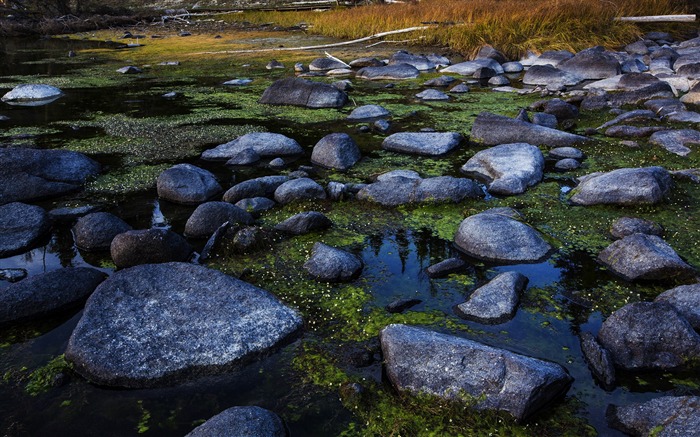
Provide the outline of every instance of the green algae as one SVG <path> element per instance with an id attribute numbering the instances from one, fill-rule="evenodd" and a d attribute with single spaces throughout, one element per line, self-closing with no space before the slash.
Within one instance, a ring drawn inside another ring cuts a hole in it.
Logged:
<path id="1" fill-rule="evenodd" d="M 59 376 L 72 368 L 71 364 L 65 360 L 65 355 L 59 355 L 51 360 L 45 365 L 31 372 L 27 378 L 27 383 L 25 387 L 25 392 L 32 396 L 36 396 L 47 391 L 55 385 L 56 381 Z"/>
<path id="2" fill-rule="evenodd" d="M 159 165 L 141 165 L 133 167 L 126 167 L 117 171 L 98 176 L 95 180 L 89 182 L 86 186 L 86 193 L 100 195 L 123 195 L 155 189 L 157 177 L 171 165 L 167 164 L 161 164 Z"/>

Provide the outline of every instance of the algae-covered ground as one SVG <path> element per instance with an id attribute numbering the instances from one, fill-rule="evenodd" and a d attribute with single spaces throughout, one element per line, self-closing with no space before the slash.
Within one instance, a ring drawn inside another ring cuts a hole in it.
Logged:
<path id="1" fill-rule="evenodd" d="M 264 212 L 256 224 L 265 230 L 298 212 L 312 210 L 325 213 L 335 224 L 329 230 L 296 237 L 276 237 L 259 250 L 244 254 L 223 246 L 207 264 L 264 288 L 304 314 L 305 326 L 301 338 L 274 354 L 229 374 L 161 389 L 116 392 L 93 386 L 72 372 L 61 355 L 80 314 L 70 311 L 42 323 L 0 329 L 1 422 L 8 435 L 40 435 L 58 432 L 181 435 L 223 409 L 242 404 L 261 405 L 281 414 L 293 435 L 615 435 L 603 419 L 607 404 L 646 400 L 656 392 L 697 393 L 700 380 L 695 374 L 621 375 L 620 387 L 607 392 L 595 384 L 581 355 L 577 334 L 585 330 L 596 333 L 605 317 L 628 302 L 651 299 L 674 283 L 634 284 L 616 278 L 595 262 L 596 255 L 612 241 L 608 230 L 614 219 L 626 215 L 651 219 L 665 227 L 665 238 L 688 263 L 700 267 L 698 208 L 700 185 L 678 179 L 668 199 L 662 205 L 624 208 L 607 206 L 584 207 L 568 205 L 567 193 L 579 175 L 623 167 L 661 165 L 671 170 L 700 167 L 700 159 L 694 152 L 684 159 L 640 141 L 639 148 L 624 147 L 617 141 L 600 137 L 581 147 L 587 156 L 581 170 L 561 174 L 548 169 L 544 181 L 520 196 L 387 208 L 353 200 L 301 202 Z M 234 169 L 197 159 L 202 151 L 249 132 L 279 132 L 297 140 L 307 152 L 281 172 L 287 173 L 308 165 L 312 147 L 321 137 L 334 132 L 348 132 L 361 148 L 363 159 L 346 173 L 315 168 L 312 177 L 323 185 L 332 181 L 366 183 L 388 170 L 413 169 L 425 177 L 459 174 L 459 167 L 482 147 L 465 140 L 457 151 L 438 158 L 407 156 L 380 150 L 385 134 L 345 120 L 353 107 L 377 103 L 392 111 L 392 132 L 426 128 L 458 132 L 467 138 L 476 115 L 483 111 L 513 116 L 542 97 L 491 92 L 475 83 L 471 92 L 442 103 L 425 103 L 414 98 L 425 80 L 440 75 L 433 72 L 387 89 L 387 82 L 371 83 L 352 79 L 351 104 L 341 109 L 310 109 L 262 105 L 257 102 L 264 89 L 277 79 L 293 75 L 292 65 L 322 56 L 324 51 L 202 54 L 326 42 L 297 32 L 234 32 L 184 37 L 157 27 L 131 29 L 138 39 L 121 39 L 122 31 L 104 31 L 58 39 L 36 54 L 28 41 L 25 52 L 13 53 L 23 74 L 2 70 L 0 92 L 20 83 L 37 82 L 59 85 L 67 95 L 44 108 L 3 107 L 0 113 L 11 118 L 0 123 L 0 143 L 23 147 L 48 147 L 79 151 L 99 161 L 105 169 L 83 192 L 43 206 L 96 204 L 119 215 L 136 228 L 167 226 L 180 233 L 191 209 L 159 201 L 154 189 L 157 175 L 174 163 L 190 162 L 214 172 L 226 189 L 238 181 L 275 172 L 264 166 Z M 434 398 L 396 394 L 383 379 L 377 333 L 389 323 L 417 324 L 559 363 L 577 379 L 567 397 L 521 425 L 504 415 L 473 411 L 469 403 L 448 403 Z M 547 262 L 531 265 L 498 266 L 472 260 L 470 268 L 442 279 L 429 279 L 422 270 L 432 264 L 457 254 L 451 242 L 462 218 L 498 205 L 517 208 L 529 224 L 544 233 L 557 250 Z M 531 280 L 514 320 L 492 327 L 462 320 L 451 311 L 478 286 L 507 269 L 521 271 Z M 92 265 L 111 271 L 109 254 L 82 253 L 73 246 L 69 226 L 57 226 L 46 246 L 0 262 L 0 267 L 25 267 L 32 273 L 68 265 Z M 309 278 L 302 267 L 317 240 L 358 254 L 366 265 L 360 278 L 348 284 L 325 284 Z M 332 53 L 346 61 L 369 54 L 384 59 L 398 47 L 385 45 L 373 48 L 345 48 Z M 582 114 L 573 130 L 578 133 L 613 117 L 606 113 Z M 398 298 L 418 298 L 422 302 L 399 315 L 387 312 L 384 307 Z M 127 76 L 115 71 L 129 64 L 143 69 L 142 73 Z M 247 86 L 226 86 L 221 83 L 234 78 L 252 78 Z M 285 64 L 285 69 L 269 70 L 264 67 L 273 58 Z M 117 48 L 126 43 L 139 43 L 137 48 Z M 66 57 L 68 48 L 77 51 L 77 57 Z M 200 249 L 204 241 L 191 241 Z"/>

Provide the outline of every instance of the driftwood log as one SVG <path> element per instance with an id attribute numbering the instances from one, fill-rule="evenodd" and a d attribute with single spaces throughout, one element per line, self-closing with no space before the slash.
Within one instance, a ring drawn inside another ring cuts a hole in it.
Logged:
<path id="1" fill-rule="evenodd" d="M 666 15 L 648 16 L 626 17 L 618 17 L 614 19 L 615 21 L 638 22 L 696 22 L 696 14 L 691 15 Z"/>

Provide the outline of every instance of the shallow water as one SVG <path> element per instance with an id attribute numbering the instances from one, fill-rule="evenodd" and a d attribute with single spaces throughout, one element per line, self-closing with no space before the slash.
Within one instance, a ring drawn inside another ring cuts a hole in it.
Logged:
<path id="1" fill-rule="evenodd" d="M 458 255 L 450 240 L 437 237 L 431 224 L 405 227 L 393 212 L 369 208 L 379 214 L 375 223 L 360 224 L 366 216 L 360 215 L 341 232 L 351 233 L 354 241 L 347 246 L 362 257 L 365 266 L 359 286 L 369 294 L 369 299 L 356 301 L 360 318 L 327 320 L 316 295 L 300 304 L 306 312 L 307 329 L 301 338 L 266 357 L 227 374 L 190 381 L 173 387 L 142 390 L 120 390 L 94 386 L 77 375 L 67 374 L 46 391 L 33 396 L 25 391 L 29 373 L 63 352 L 68 339 L 81 314 L 78 308 L 35 323 L 27 323 L 0 329 L 0 372 L 6 376 L 0 384 L 0 428 L 8 435 L 184 435 L 197 424 L 228 407 L 239 405 L 257 405 L 273 410 L 284 419 L 292 435 L 338 435 L 353 422 L 362 422 L 340 402 L 337 386 L 325 387 L 312 383 L 312 372 L 292 363 L 311 345 L 333 359 L 337 367 L 353 378 L 383 384 L 380 357 L 372 340 L 348 338 L 346 321 L 369 323 L 376 314 L 389 322 L 401 319 L 383 314 L 383 307 L 398 298 L 415 298 L 423 301 L 406 312 L 407 319 L 420 312 L 434 317 L 431 327 L 563 365 L 575 379 L 566 402 L 578 401 L 575 414 L 602 435 L 620 435 L 606 426 L 605 413 L 607 405 L 644 401 L 662 394 L 698 393 L 698 375 L 621 374 L 619 387 L 609 393 L 596 385 L 581 355 L 578 334 L 584 331 L 597 333 L 605 316 L 596 301 L 579 292 L 623 283 L 600 269 L 587 251 L 563 251 L 539 264 L 493 266 L 473 261 L 473 268 L 458 278 L 430 279 L 423 272 L 426 267 L 445 258 Z M 97 115 L 124 114 L 129 118 L 172 117 L 194 113 L 198 106 L 190 99 L 164 100 L 160 96 L 164 90 L 191 87 L 210 87 L 221 82 L 216 78 L 193 78 L 184 81 L 148 79 L 129 81 L 128 87 L 72 88 L 60 100 L 43 107 L 0 107 L 0 113 L 11 118 L 0 124 L 1 143 L 37 147 L 61 147 L 73 140 L 108 138 L 104 129 L 79 123 Z M 164 225 L 180 233 L 192 209 L 159 201 L 153 188 L 120 195 L 80 195 L 38 203 L 47 209 L 68 204 L 98 203 L 138 229 Z M 472 290 L 502 271 L 518 271 L 529 277 L 529 285 L 516 316 L 506 323 L 490 326 L 462 320 L 455 315 L 452 308 L 466 299 Z M 76 41 L 48 40 L 4 40 L 0 45 L 6 61 L 0 67 L 0 82 L 13 83 L 11 76 L 38 76 L 68 75 L 83 65 L 39 60 L 60 58 L 76 46 Z M 107 253 L 82 253 L 74 246 L 69 225 L 55 226 L 46 244 L 21 255 L 0 259 L 0 268 L 25 268 L 30 276 L 68 266 L 94 266 L 111 273 L 111 264 Z M 271 119 L 225 118 L 210 122 L 217 126 L 253 125 L 291 136 L 307 146 L 329 133 L 343 130 L 354 134 L 368 160 L 390 159 L 376 149 L 376 137 L 356 135 L 355 126 L 341 123 L 300 123 Z M 267 169 L 231 170 L 218 164 L 201 162 L 196 157 L 184 159 L 213 171 L 224 182 L 272 173 Z M 277 288 L 265 275 L 275 275 L 260 263 L 250 279 L 294 304 L 295 285 Z M 363 347 L 369 345 L 375 358 L 366 366 L 351 365 L 341 351 L 358 347 L 355 340 Z M 120 171 L 129 156 L 117 153 L 97 153 L 91 156 L 102 163 L 107 173 Z M 398 119 L 396 128 L 419 128 L 432 120 L 419 113 Z M 282 271 L 289 282 L 307 284 L 297 269 L 299 260 L 277 260 L 291 271 Z M 220 256 L 215 262 L 240 272 L 252 258 L 239 259 Z M 441 174 L 457 175 L 464 153 L 451 154 L 452 163 L 438 169 Z M 466 205 L 464 210 L 497 206 L 497 198 Z M 379 91 L 375 83 L 356 93 L 357 98 Z M 467 97 L 470 112 L 479 113 L 478 98 Z M 548 411 L 532 418 L 532 422 L 547 421 Z M 237 107 L 234 99 L 217 107 L 225 109 Z M 309 156 L 297 160 L 291 168 L 308 163 Z M 571 182 L 565 178 L 552 180 L 563 187 Z M 336 206 L 324 202 L 320 207 L 333 211 Z M 398 100 L 411 91 L 397 90 Z M 430 162 L 407 158 L 416 165 Z M 170 162 L 166 156 L 161 159 L 149 164 Z M 342 288 L 331 288 L 331 293 L 340 293 Z M 203 241 L 192 242 L 200 250 Z M 321 170 L 320 177 L 331 177 Z M 0 282 L 0 290 L 9 284 Z M 344 177 L 361 177 L 350 173 Z"/>

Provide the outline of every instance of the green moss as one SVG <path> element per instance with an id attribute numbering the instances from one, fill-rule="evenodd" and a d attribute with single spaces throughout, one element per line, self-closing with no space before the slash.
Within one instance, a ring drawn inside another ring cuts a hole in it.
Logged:
<path id="1" fill-rule="evenodd" d="M 465 217 L 466 207 L 464 203 L 458 204 L 444 203 L 442 204 L 427 204 L 406 206 L 398 208 L 404 215 L 404 223 L 409 228 L 417 230 L 425 229 L 430 231 L 433 236 L 448 241 L 452 241 L 457 230 L 461 222 Z"/>
<path id="2" fill-rule="evenodd" d="M 105 194 L 115 195 L 117 194 L 121 195 L 154 189 L 156 185 L 156 181 L 159 175 L 171 165 L 167 164 L 162 164 L 153 166 L 145 165 L 124 168 L 118 171 L 102 175 L 93 181 L 89 182 L 86 187 L 86 192 L 90 194 L 107 195 Z"/>
<path id="3" fill-rule="evenodd" d="M 149 431 L 150 427 L 149 422 L 151 418 L 151 412 L 143 406 L 143 401 L 139 400 L 137 404 L 141 414 L 139 421 L 136 426 L 137 433 L 141 434 Z"/>
<path id="4" fill-rule="evenodd" d="M 51 360 L 45 365 L 35 370 L 29 374 L 27 383 L 24 390 L 31 396 L 35 396 L 49 390 L 55 383 L 57 376 L 73 368 L 66 360 L 64 355 L 59 355 Z"/>

